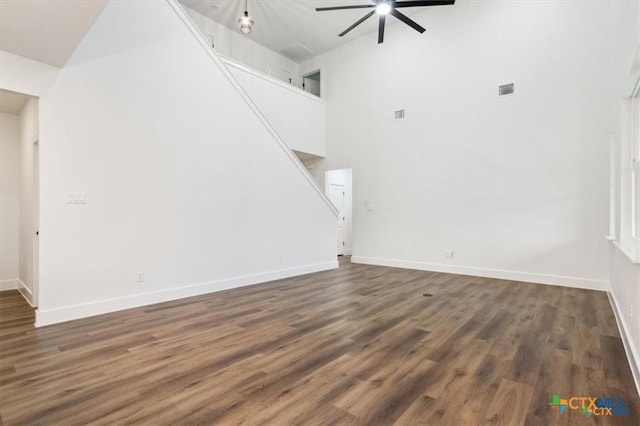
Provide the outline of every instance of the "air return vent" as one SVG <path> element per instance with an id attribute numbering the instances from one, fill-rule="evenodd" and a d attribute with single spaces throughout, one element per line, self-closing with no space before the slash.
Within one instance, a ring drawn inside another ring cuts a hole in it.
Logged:
<path id="1" fill-rule="evenodd" d="M 503 96 L 512 95 L 516 92 L 515 91 L 514 83 L 511 83 L 507 84 L 501 85 L 498 87 L 499 91 L 499 96 Z"/>
<path id="2" fill-rule="evenodd" d="M 280 52 L 294 61 L 299 62 L 312 56 L 314 52 L 309 49 L 301 43 L 296 43 L 289 46 Z"/>
<path id="3" fill-rule="evenodd" d="M 400 120 L 405 118 L 405 111 L 404 109 L 400 109 L 395 111 L 394 110 L 395 120 Z"/>

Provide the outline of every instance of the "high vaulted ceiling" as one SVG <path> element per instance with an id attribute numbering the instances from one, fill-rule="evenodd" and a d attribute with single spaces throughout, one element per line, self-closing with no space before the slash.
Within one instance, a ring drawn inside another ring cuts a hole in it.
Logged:
<path id="1" fill-rule="evenodd" d="M 106 4 L 108 0 L 0 0 L 0 49 L 15 54 L 59 67 L 64 66 L 80 42 L 96 20 Z"/>
<path id="2" fill-rule="evenodd" d="M 337 37 L 340 33 L 366 14 L 367 10 L 362 9 L 316 12 L 314 8 L 363 4 L 372 4 L 371 0 L 248 0 L 248 13 L 255 23 L 253 32 L 246 36 L 258 43 L 273 50 L 284 54 L 289 48 L 298 43 L 303 45 L 316 54 L 322 53 L 370 32 L 377 31 L 379 21 L 373 16 L 344 37 Z M 245 0 L 179 0 L 183 5 L 196 11 L 233 30 L 239 32 L 238 21 L 244 10 Z M 405 9 L 401 10 L 405 15 L 411 16 L 430 8 L 426 7 Z M 393 18 L 387 20 L 387 24 L 397 25 L 397 20 Z M 377 37 L 372 37 L 372 43 L 377 43 Z M 415 31 L 407 26 L 406 31 Z M 416 31 L 416 36 L 421 36 Z"/>
<path id="3" fill-rule="evenodd" d="M 79 43 L 101 13 L 108 0 L 0 0 L 0 49 L 55 66 L 61 67 L 65 65 Z M 286 55 L 300 45 L 304 46 L 314 54 L 320 54 L 365 34 L 376 31 L 378 23 L 375 15 L 344 37 L 336 36 L 367 13 L 364 9 L 316 12 L 315 7 L 324 7 L 363 4 L 372 4 L 371 0 L 248 0 L 248 12 L 255 22 L 254 31 L 246 36 L 275 51 Z M 238 20 L 245 8 L 245 0 L 178 0 L 184 5 L 239 33 Z M 411 8 L 402 10 L 406 15 L 411 16 L 430 8 Z M 397 24 L 396 19 L 389 19 L 386 24 Z M 406 31 L 414 31 L 407 27 Z"/>

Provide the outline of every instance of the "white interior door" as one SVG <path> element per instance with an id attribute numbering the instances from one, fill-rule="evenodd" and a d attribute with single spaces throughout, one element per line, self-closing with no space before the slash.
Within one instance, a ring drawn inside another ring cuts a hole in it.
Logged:
<path id="1" fill-rule="evenodd" d="M 344 222 L 345 218 L 344 214 L 345 202 L 345 189 L 344 185 L 336 184 L 331 184 L 330 189 L 329 196 L 334 205 L 339 212 L 339 215 L 337 221 L 337 251 L 338 255 L 343 255 L 345 249 L 344 226 Z"/>

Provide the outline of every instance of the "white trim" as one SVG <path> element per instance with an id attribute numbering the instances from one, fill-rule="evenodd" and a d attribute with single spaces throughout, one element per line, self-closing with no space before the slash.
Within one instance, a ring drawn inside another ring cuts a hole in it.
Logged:
<path id="1" fill-rule="evenodd" d="M 250 67 L 235 60 L 220 54 L 217 54 L 225 65 L 233 67 L 270 83 L 274 84 L 291 91 L 310 100 L 326 105 L 327 105 L 326 100 L 305 91 L 291 84 L 287 84 L 287 83 L 263 72 Z"/>
<path id="2" fill-rule="evenodd" d="M 280 279 L 338 268 L 338 260 L 327 262 L 243 276 L 204 283 L 194 284 L 176 288 L 115 298 L 45 310 L 39 308 L 36 312 L 36 327 L 48 325 L 107 313 L 132 308 L 206 294 L 229 289 L 262 283 Z"/>
<path id="3" fill-rule="evenodd" d="M 303 164 L 283 140 L 261 111 L 231 73 L 215 50 L 210 47 L 207 40 L 176 0 L 166 0 L 169 5 L 185 25 L 185 26 L 194 36 L 196 40 L 210 57 L 241 97 L 254 113 L 267 130 L 273 137 L 283 151 L 289 158 L 312 187 L 337 218 L 338 211 Z"/>
<path id="4" fill-rule="evenodd" d="M 19 289 L 18 288 L 18 278 L 13 278 L 15 279 L 1 280 L 0 281 L 0 291 L 13 290 Z"/>
<path id="5" fill-rule="evenodd" d="M 640 396 L 640 355 L 632 344 L 632 339 L 627 325 L 624 319 L 624 316 L 610 287 L 607 292 L 609 299 L 617 324 L 632 374 L 638 394 Z"/>
<path id="6" fill-rule="evenodd" d="M 353 256 L 350 262 L 355 263 L 394 267 L 457 274 L 508 280 L 540 284 L 554 285 L 568 287 L 602 291 L 607 291 L 608 282 L 603 280 L 596 280 L 584 278 L 535 273 L 484 268 L 459 266 L 455 265 L 438 264 L 410 261 L 369 257 Z"/>
<path id="7" fill-rule="evenodd" d="M 612 242 L 617 249 L 625 255 L 632 264 L 640 264 L 640 259 L 638 259 L 634 256 L 632 252 L 625 247 L 617 240 L 613 240 Z"/>
<path id="8" fill-rule="evenodd" d="M 345 249 L 344 251 L 344 255 L 351 256 L 352 254 L 352 249 Z"/>
<path id="9" fill-rule="evenodd" d="M 26 301 L 28 302 L 31 307 L 35 307 L 34 303 L 33 302 L 33 293 L 31 289 L 24 283 L 20 280 L 18 280 L 18 290 Z"/>

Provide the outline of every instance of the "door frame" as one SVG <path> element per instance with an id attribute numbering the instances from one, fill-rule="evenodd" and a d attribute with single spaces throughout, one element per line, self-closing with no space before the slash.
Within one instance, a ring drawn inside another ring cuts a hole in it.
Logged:
<path id="1" fill-rule="evenodd" d="M 307 93 L 311 94 L 313 93 L 309 92 L 302 87 L 305 83 L 305 78 L 306 78 L 311 75 L 318 73 L 320 74 L 320 93 L 319 97 L 324 99 L 324 76 L 323 78 L 324 72 L 322 67 L 301 74 L 300 79 L 300 83 L 301 87 L 300 88 Z"/>
<path id="2" fill-rule="evenodd" d="M 344 212 L 345 220 L 343 224 L 343 229 L 345 245 L 344 250 L 344 255 L 352 255 L 353 250 L 354 232 L 353 222 L 355 220 L 353 200 L 354 187 L 353 180 L 353 169 L 350 167 L 344 167 L 344 168 L 325 170 L 324 175 L 324 184 L 325 194 L 330 198 L 330 193 L 331 183 L 340 184 L 344 185 L 345 191 L 345 201 Z M 331 175 L 338 175 L 342 174 L 341 178 L 336 178 Z"/>
<path id="3" fill-rule="evenodd" d="M 343 183 L 328 183 L 329 196 L 333 203 L 333 196 L 334 190 L 338 189 L 342 194 L 342 206 L 341 210 L 339 209 L 340 217 L 338 217 L 338 221 L 340 223 L 339 228 L 341 231 L 341 235 L 340 244 L 338 244 L 338 256 L 346 254 L 346 224 L 345 220 L 347 199 L 346 194 L 346 185 Z M 338 205 L 337 207 L 334 202 L 334 207 L 338 208 Z"/>
<path id="4" fill-rule="evenodd" d="M 34 307 L 38 307 L 39 301 L 39 239 L 40 217 L 39 213 L 40 191 L 40 149 L 39 138 L 37 137 L 33 144 L 33 179 L 32 232 L 33 239 L 32 268 L 32 300 L 31 302 Z"/>

